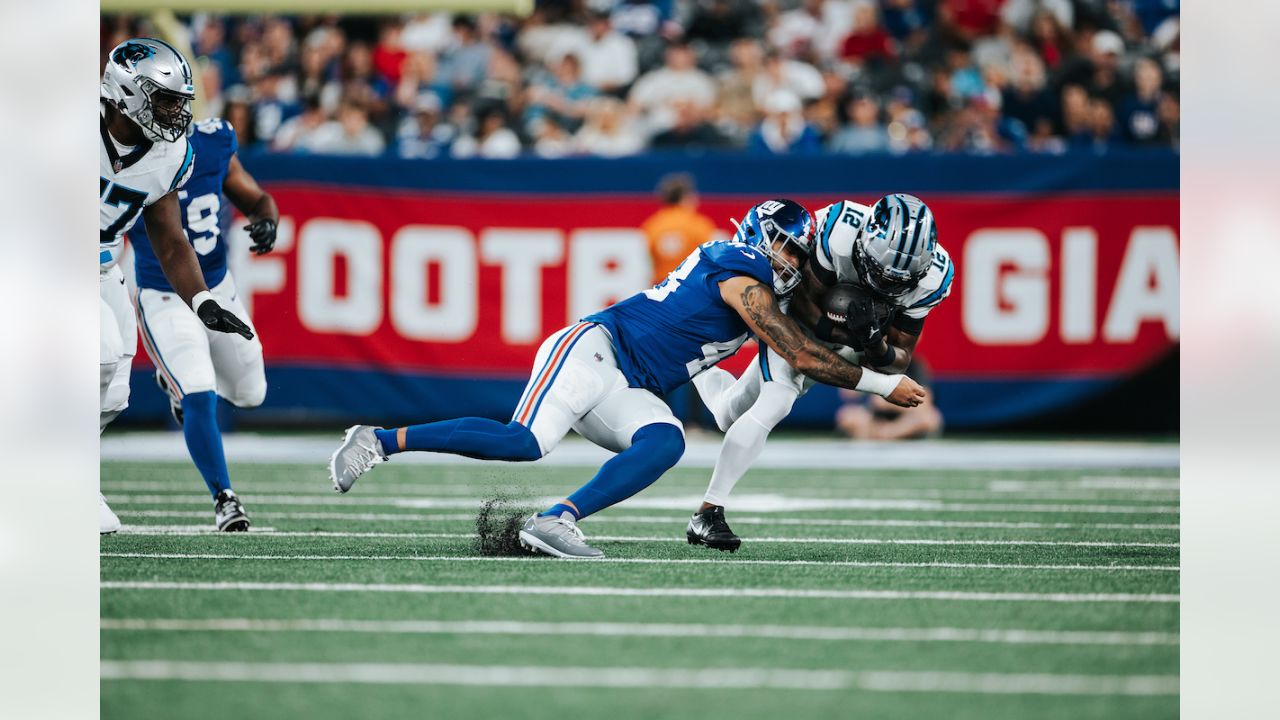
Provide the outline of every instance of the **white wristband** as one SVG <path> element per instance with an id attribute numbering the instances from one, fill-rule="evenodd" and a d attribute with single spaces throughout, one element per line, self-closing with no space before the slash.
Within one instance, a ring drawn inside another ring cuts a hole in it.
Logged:
<path id="1" fill-rule="evenodd" d="M 861 376 L 855 390 L 876 394 L 886 398 L 896 389 L 904 375 L 900 374 L 884 374 L 863 366 Z"/>
<path id="2" fill-rule="evenodd" d="M 214 300 L 214 298 L 209 290 L 205 290 L 198 293 L 192 298 L 191 307 L 193 311 L 197 311 L 200 306 L 207 300 Z"/>

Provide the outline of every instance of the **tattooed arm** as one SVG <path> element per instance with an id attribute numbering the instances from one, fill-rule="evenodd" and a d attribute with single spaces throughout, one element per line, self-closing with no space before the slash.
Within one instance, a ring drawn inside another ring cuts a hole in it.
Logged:
<path id="1" fill-rule="evenodd" d="M 863 373 L 862 368 L 844 360 L 834 352 L 807 335 L 796 321 L 782 312 L 772 289 L 749 277 L 737 276 L 720 283 L 721 298 L 739 314 L 760 340 L 786 360 L 794 368 L 819 382 L 849 389 L 857 389 Z M 890 402 L 905 407 L 914 407 L 924 399 L 924 389 L 905 375 L 896 388 L 887 398 Z"/>

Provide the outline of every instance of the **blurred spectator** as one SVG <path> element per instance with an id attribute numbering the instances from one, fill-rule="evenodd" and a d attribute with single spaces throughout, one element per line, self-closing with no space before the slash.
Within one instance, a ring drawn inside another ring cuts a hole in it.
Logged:
<path id="1" fill-rule="evenodd" d="M 463 92 L 478 85 L 485 77 L 488 69 L 491 50 L 490 46 L 481 40 L 474 19 L 469 16 L 461 15 L 452 20 L 453 41 L 440 60 L 437 80 L 455 92 Z"/>
<path id="2" fill-rule="evenodd" d="M 619 91 L 629 85 L 635 79 L 638 72 L 638 56 L 635 44 L 630 38 L 613 30 L 607 13 L 591 12 L 588 16 L 585 32 L 579 31 L 565 33 L 549 52 L 551 59 L 572 53 L 580 57 L 584 80 L 599 91 L 611 93 Z"/>
<path id="3" fill-rule="evenodd" d="M 241 80 L 235 56 L 226 45 L 225 36 L 225 21 L 219 18 L 207 18 L 199 25 L 199 29 L 193 49 L 198 57 L 206 58 L 217 66 L 225 86 L 237 85 Z M 114 47 L 109 44 L 105 47 Z"/>
<path id="4" fill-rule="evenodd" d="M 545 158 L 555 158 L 568 156 L 574 153 L 574 146 L 573 139 L 562 125 L 555 118 L 547 118 L 538 124 L 533 150 L 537 156 Z"/>
<path id="5" fill-rule="evenodd" d="M 853 26 L 853 12 L 856 4 L 872 0 L 802 0 L 800 7 L 781 14 L 768 32 L 768 39 L 772 46 L 790 57 L 802 57 L 810 59 L 829 58 L 835 55 L 841 40 L 848 35 Z"/>
<path id="6" fill-rule="evenodd" d="M 673 43 L 666 49 L 664 66 L 645 74 L 632 86 L 629 96 L 629 102 L 633 109 L 643 117 L 652 131 L 660 131 L 673 126 L 676 120 L 675 103 L 687 103 L 709 110 L 716 98 L 716 86 L 711 77 L 697 67 L 697 58 L 690 47 L 683 43 Z"/>
<path id="7" fill-rule="evenodd" d="M 492 106 L 481 113 L 478 118 L 475 135 L 463 135 L 452 144 L 451 153 L 454 157 L 464 158 L 476 156 L 484 158 L 498 159 L 516 157 L 521 152 L 521 143 L 516 134 L 507 126 L 505 112 L 501 107 Z"/>
<path id="8" fill-rule="evenodd" d="M 835 420 L 837 431 L 855 440 L 891 441 L 937 437 L 941 434 L 944 424 L 942 415 L 933 398 L 931 375 L 923 358 L 916 357 L 905 373 L 925 387 L 928 392 L 923 403 L 913 408 L 906 409 L 893 405 L 881 397 L 842 389 L 839 394 L 844 403 L 837 411 Z"/>
<path id="9" fill-rule="evenodd" d="M 419 95 L 414 105 L 413 112 L 401 125 L 396 137 L 395 150 L 398 157 L 409 159 L 431 159 L 448 156 L 451 146 L 457 135 L 457 129 L 450 124 L 441 122 L 441 104 L 438 96 L 430 92 L 426 92 Z"/>
<path id="10" fill-rule="evenodd" d="M 847 62 L 859 65 L 869 62 L 886 61 L 894 56 L 895 49 L 889 35 L 881 26 L 876 6 L 869 3 L 864 3 L 857 6 L 854 12 L 852 32 L 842 40 L 839 56 Z"/>
<path id="11" fill-rule="evenodd" d="M 716 228 L 713 221 L 698 211 L 698 198 L 692 176 L 682 173 L 664 176 L 657 187 L 657 194 L 663 206 L 642 223 L 641 228 L 646 237 L 653 268 L 653 285 L 658 284 L 700 245 L 711 240 Z"/>
<path id="12" fill-rule="evenodd" d="M 1098 152 L 1106 152 L 1112 145 L 1116 137 L 1115 118 L 1113 108 L 1106 99 L 1101 97 L 1091 97 L 1088 102 L 1088 121 L 1083 131 L 1073 135 L 1070 141 L 1073 146 Z"/>
<path id="13" fill-rule="evenodd" d="M 296 142 L 295 146 L 313 153 L 339 155 L 356 155 L 373 156 L 381 154 L 386 146 L 380 133 L 370 126 L 368 115 L 364 107 L 352 100 L 341 103 L 337 113 L 337 119 L 325 123 L 313 131 L 304 135 Z"/>
<path id="14" fill-rule="evenodd" d="M 1174 148 L 1178 148 L 1180 143 L 1180 104 L 1178 95 L 1167 92 L 1162 94 L 1159 106 L 1160 132 L 1161 138 Z"/>
<path id="15" fill-rule="evenodd" d="M 680 100 L 672 104 L 675 115 L 674 125 L 666 130 L 655 135 L 651 140 L 650 146 L 656 150 L 679 149 L 709 149 L 723 147 L 728 143 L 726 137 L 707 120 L 708 110 L 699 104 L 688 100 Z"/>
<path id="16" fill-rule="evenodd" d="M 318 95 L 309 95 L 303 99 L 302 112 L 281 124 L 271 143 L 271 149 L 278 152 L 288 152 L 298 148 L 301 140 L 315 131 L 327 122 L 327 114 L 322 106 Z"/>
<path id="17" fill-rule="evenodd" d="M 805 120 L 801 112 L 801 102 L 796 95 L 784 90 L 779 90 L 767 98 L 764 104 L 765 118 L 749 138 L 748 148 L 755 153 L 774 154 L 790 154 L 815 152 L 821 149 L 821 137 Z"/>
<path id="18" fill-rule="evenodd" d="M 378 42 L 373 51 L 372 62 L 377 74 L 393 86 L 399 83 L 403 66 L 409 54 L 401 44 L 402 26 L 398 21 L 384 22 L 381 29 Z"/>
<path id="19" fill-rule="evenodd" d="M 770 51 L 765 56 L 764 71 L 757 76 L 753 85 L 753 95 L 757 107 L 761 107 L 767 98 L 780 91 L 791 92 L 803 100 L 821 97 L 827 89 L 822 74 L 813 66 L 801 61 L 786 59 L 776 51 Z"/>
<path id="20" fill-rule="evenodd" d="M 407 20 L 400 33 L 400 44 L 407 52 L 435 55 L 443 51 L 452 40 L 452 27 L 449 14 L 442 12 L 424 14 L 418 14 Z"/>
<path id="21" fill-rule="evenodd" d="M 539 73 L 531 83 L 526 96 L 527 102 L 524 117 L 524 127 L 532 134 L 536 134 L 538 123 L 550 117 L 558 124 L 570 130 L 575 130 L 582 124 L 589 100 L 597 95 L 596 90 L 581 79 L 580 59 L 574 54 L 567 54 L 554 64 L 554 71 Z"/>
<path id="22" fill-rule="evenodd" d="M 1126 94 L 1119 73 L 1119 60 L 1125 49 L 1124 41 L 1118 34 L 1109 30 L 1102 30 L 1093 34 L 1087 45 L 1087 54 L 1077 56 L 1064 63 L 1060 77 L 1060 84 L 1077 84 L 1085 87 L 1091 96 L 1104 98 L 1114 109 Z"/>
<path id="23" fill-rule="evenodd" d="M 1030 135 L 1043 139 L 1054 133 L 1054 122 L 1057 115 L 1057 103 L 1046 85 L 1046 77 L 1043 62 L 1033 51 L 1025 46 L 1015 50 L 1013 60 L 1013 79 L 1002 89 L 1002 109 L 1005 117 L 1021 122 Z"/>
<path id="24" fill-rule="evenodd" d="M 1066 27 L 1055 13 L 1042 9 L 1033 16 L 1030 33 L 1031 43 L 1047 68 L 1056 69 L 1072 51 Z"/>
<path id="25" fill-rule="evenodd" d="M 1000 11 L 1000 18 L 1009 27 L 1024 35 L 1030 34 L 1040 14 L 1048 14 L 1058 27 L 1072 27 L 1074 23 L 1074 9 L 1071 0 L 1007 0 Z"/>
<path id="26" fill-rule="evenodd" d="M 574 137 L 574 146 L 579 152 L 606 157 L 615 157 L 639 153 L 644 147 L 643 138 L 632 126 L 626 116 L 624 104 L 619 100 L 601 97 L 591 101 L 586 121 Z"/>
<path id="27" fill-rule="evenodd" d="M 889 147 L 889 139 L 887 129 L 880 121 L 880 108 L 873 98 L 865 94 L 852 96 L 846 106 L 849 119 L 848 124 L 838 131 L 828 144 L 828 149 L 837 153 L 857 154 L 888 151 Z"/>
<path id="28" fill-rule="evenodd" d="M 754 95 L 755 80 L 763 73 L 763 51 L 759 42 L 753 39 L 734 40 L 729 53 L 733 67 L 718 78 L 718 108 L 724 125 L 730 129 L 738 139 L 744 138 L 746 134 L 758 121 L 758 113 Z"/>
<path id="29" fill-rule="evenodd" d="M 999 28 L 1001 7 L 1005 0 L 938 0 L 938 19 L 943 32 L 952 38 L 969 44 L 982 37 L 994 35 Z"/>
<path id="30" fill-rule="evenodd" d="M 253 148 L 257 142 L 250 110 L 250 91 L 241 84 L 228 88 L 225 95 L 226 99 L 223 116 L 232 126 L 236 133 L 238 146 L 243 150 Z"/>
<path id="31" fill-rule="evenodd" d="M 1132 144 L 1139 145 L 1169 144 L 1166 137 L 1162 137 L 1159 110 L 1162 94 L 1163 75 L 1158 63 L 1149 58 L 1140 58 L 1136 63 L 1134 69 L 1134 92 L 1123 101 L 1118 113 L 1126 140 Z"/>

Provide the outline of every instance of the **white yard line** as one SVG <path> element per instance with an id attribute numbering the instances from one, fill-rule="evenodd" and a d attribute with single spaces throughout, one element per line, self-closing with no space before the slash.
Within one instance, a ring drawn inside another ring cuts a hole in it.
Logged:
<path id="1" fill-rule="evenodd" d="M 726 559 L 702 559 L 606 558 L 595 561 L 607 563 L 662 565 L 745 565 L 885 568 L 939 568 L 1001 570 L 1091 571 L 1137 571 L 1178 572 L 1180 568 L 1174 565 L 1078 565 L 917 562 L 836 561 Z M 156 553 L 104 552 L 99 556 L 107 558 L 142 559 L 269 561 L 388 561 L 437 562 L 531 562 L 537 559 L 522 557 L 378 555 L 259 555 L 200 553 Z"/>
<path id="2" fill-rule="evenodd" d="M 522 635 L 622 637 L 676 637 L 751 638 L 814 641 L 891 642 L 964 642 L 1001 644 L 1178 646 L 1180 639 L 1178 633 L 1038 630 L 937 627 L 921 628 L 655 623 L 532 622 L 509 620 L 473 621 L 394 620 L 390 621 L 329 619 L 266 620 L 239 618 L 199 619 L 103 618 L 100 629 L 112 631 L 218 632 L 227 631 L 262 632 L 335 632 L 401 634 Z"/>
<path id="3" fill-rule="evenodd" d="M 1176 503 L 1180 499 L 1176 489 L 1067 489 L 1057 488 L 1050 482 L 1041 483 L 1027 482 L 1031 487 L 1005 490 L 1003 485 L 1025 481 L 991 481 L 991 489 L 963 488 L 907 488 L 865 487 L 854 483 L 844 487 L 762 487 L 753 483 L 753 489 L 760 494 L 785 494 L 791 496 L 818 496 L 811 499 L 833 498 L 840 499 L 852 494 L 868 500 L 972 500 L 1005 501 L 1012 499 L 1036 501 L 1114 501 Z M 357 491 L 362 498 L 375 499 L 433 498 L 459 496 L 467 499 L 494 485 L 483 482 L 468 484 L 380 484 L 373 482 Z M 198 494 L 198 489 L 182 484 L 160 481 L 104 481 L 100 487 L 106 494 L 141 492 L 184 499 Z M 295 483 L 254 482 L 248 490 L 240 489 L 241 495 L 259 493 L 275 497 L 306 498 L 334 498 L 334 492 L 327 481 L 306 486 Z M 555 492 L 554 482 L 501 484 L 503 489 L 527 492 Z M 666 486 L 668 492 L 677 488 Z M 1020 494 L 1028 497 L 1011 497 Z"/>
<path id="4" fill-rule="evenodd" d="M 1154 676 L 1122 676 L 976 673 L 942 672 L 900 672 L 868 671 L 858 674 L 857 683 L 859 688 L 872 691 L 983 694 L 1090 695 L 1105 695 L 1170 696 L 1179 694 L 1179 677 L 1174 675 Z"/>
<path id="5" fill-rule="evenodd" d="M 925 499 L 827 498 L 807 498 L 766 494 L 744 494 L 734 497 L 734 509 L 739 511 L 765 513 L 848 510 L 892 510 L 917 512 L 1002 513 L 1155 514 L 1179 514 L 1178 505 L 1139 505 L 967 503 L 954 503 Z M 321 496 L 246 494 L 243 498 L 246 503 L 304 506 L 353 506 L 396 507 L 410 509 L 477 509 L 485 502 L 484 498 L 445 498 L 386 496 Z M 112 494 L 107 499 L 113 505 L 209 505 L 208 500 L 194 493 L 188 496 L 127 494 Z M 637 496 L 626 501 L 630 509 L 685 510 L 699 506 L 703 496 L 691 494 L 682 496 Z M 548 496 L 526 500 L 536 506 L 551 505 L 563 496 Z"/>
<path id="6" fill-rule="evenodd" d="M 844 527 L 968 528 L 973 529 L 1108 529 L 1131 530 L 1179 530 L 1181 525 L 1175 523 L 1054 523 L 999 521 L 949 521 L 937 520 L 790 518 L 741 516 L 734 513 L 732 525 L 821 526 Z M 256 518 L 314 520 L 365 521 L 434 522 L 475 521 L 475 513 L 442 513 L 432 514 L 398 513 L 270 512 L 255 512 L 251 515 Z M 600 523 L 683 525 L 688 520 L 688 516 L 651 516 L 631 515 L 611 511 L 607 514 L 592 516 L 591 524 Z M 205 518 L 209 513 L 202 511 L 145 510 L 122 510 L 117 512 L 120 517 L 145 518 Z"/>
<path id="7" fill-rule="evenodd" d="M 772 543 L 885 545 L 972 546 L 1050 546 L 1110 548 L 1121 547 L 1169 548 L 1180 548 L 1180 543 L 1086 541 L 1028 540 L 976 539 L 888 538 L 751 537 L 749 542 Z M 299 532 L 295 533 L 272 532 L 277 536 L 356 537 L 414 537 L 428 539 L 471 539 L 476 536 L 471 533 L 427 533 L 391 534 Z M 638 536 L 596 535 L 592 534 L 590 540 L 630 542 L 688 542 L 684 536 Z M 120 533 L 134 535 L 204 534 L 206 529 L 200 526 L 191 526 L 195 533 L 186 533 L 168 528 L 153 530 L 151 525 L 123 526 Z"/>
<path id="8" fill-rule="evenodd" d="M 904 591 L 861 589 L 837 590 L 770 588 L 642 588 L 589 586 L 451 585 L 364 583 L 332 583 L 149 581 L 101 581 L 101 589 L 140 590 L 315 592 L 363 592 L 386 593 L 639 597 L 700 598 L 763 598 L 873 600 L 921 600 L 977 602 L 1126 603 L 1179 603 L 1179 594 L 978 592 L 958 591 Z"/>
<path id="9" fill-rule="evenodd" d="M 1085 476 L 1077 479 L 1057 480 L 1037 480 L 1007 479 L 991 480 L 987 485 L 988 492 L 1001 494 L 1024 493 L 1035 493 L 1047 499 L 1049 494 L 1066 492 L 1083 494 L 1105 492 L 1130 493 L 1134 492 L 1145 493 L 1176 494 L 1180 489 L 1180 480 L 1176 477 Z"/>
<path id="10" fill-rule="evenodd" d="M 844 690 L 1023 694 L 1113 695 L 1177 695 L 1177 676 L 1105 676 L 942 673 L 737 668 L 712 669 L 690 668 L 496 666 L 437 664 L 196 662 L 164 660 L 137 660 L 133 661 L 101 661 L 100 672 L 102 680 L 174 680 L 204 682 L 317 683 L 438 685 L 461 686 L 723 689 Z"/>
<path id="11" fill-rule="evenodd" d="M 1071 441 L 1012 441 L 935 440 L 900 443 L 856 442 L 824 439 L 796 440 L 773 438 L 753 466 L 764 469 L 816 468 L 821 469 L 1054 469 L 1091 468 L 1106 472 L 1115 468 L 1178 468 L 1179 445 L 1166 443 Z M 235 461 L 280 464 L 310 464 L 321 468 L 340 441 L 343 430 L 337 426 L 329 437 L 229 433 L 223 437 L 226 455 Z M 104 460 L 190 462 L 180 435 L 170 432 L 109 434 L 100 441 L 100 457 Z M 563 467 L 597 467 L 612 457 L 612 453 L 571 436 L 538 464 Z M 689 438 L 680 467 L 712 468 L 719 455 L 720 437 Z M 407 453 L 396 457 L 396 464 L 479 465 L 485 462 L 436 453 Z"/>

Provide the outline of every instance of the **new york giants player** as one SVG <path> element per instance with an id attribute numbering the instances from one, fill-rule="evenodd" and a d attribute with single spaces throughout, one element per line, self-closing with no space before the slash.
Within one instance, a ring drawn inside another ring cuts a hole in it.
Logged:
<path id="1" fill-rule="evenodd" d="M 597 558 L 604 554 L 587 544 L 576 522 L 642 491 L 676 463 L 685 449 L 682 425 L 660 398 L 738 350 L 751 332 L 802 372 L 820 381 L 847 388 L 856 387 L 865 371 L 812 339 L 779 308 L 779 299 L 794 290 L 813 245 L 813 221 L 808 211 L 791 200 L 769 200 L 752 208 L 743 224 L 751 228 L 736 242 L 710 242 L 700 246 L 658 286 L 637 294 L 552 335 L 538 350 L 532 374 L 509 424 L 483 418 L 466 418 L 386 430 L 360 424 L 351 428 L 330 461 L 331 480 L 338 491 L 346 493 L 360 476 L 392 455 L 406 450 L 443 452 L 493 460 L 534 461 L 551 452 L 570 429 L 616 453 L 591 480 L 568 497 L 527 520 L 518 536 L 527 548 L 562 558 Z M 906 378 L 888 399 L 903 406 L 918 405 L 924 390 Z"/>
<path id="2" fill-rule="evenodd" d="M 936 224 L 929 208 L 915 196 L 894 193 L 879 200 L 872 208 L 848 200 L 827 206 L 817 213 L 818 233 L 814 258 L 806 267 L 802 284 L 791 300 L 788 311 L 842 357 L 880 371 L 867 371 L 856 389 L 888 397 L 911 360 L 929 312 L 949 295 L 955 269 L 937 238 Z M 736 483 L 759 455 L 771 430 L 789 413 L 796 399 L 809 391 L 815 381 L 762 344 L 757 359 L 738 380 L 717 367 L 694 378 L 694 384 L 726 434 L 703 504 L 691 519 L 685 534 L 690 543 L 734 552 L 741 542 L 726 522 L 723 509 Z M 873 308 L 839 308 L 844 323 L 832 322 L 830 308 L 822 309 L 824 295 L 838 283 L 868 289 L 875 302 L 883 303 L 892 319 L 885 328 Z"/>
<path id="3" fill-rule="evenodd" d="M 190 107 L 194 94 L 190 67 L 180 53 L 159 39 L 141 38 L 124 42 L 111 51 L 103 76 L 100 93 L 100 432 L 128 406 L 130 364 L 136 351 L 137 330 L 122 271 L 117 266 L 123 236 L 141 216 L 152 238 L 156 257 L 183 304 L 192 308 L 205 326 L 215 331 L 252 337 L 252 331 L 213 298 L 204 282 L 199 265 L 180 223 L 177 192 L 192 174 L 195 153 L 184 137 L 191 120 Z M 114 532 L 120 524 L 100 494 L 100 532 Z"/>
<path id="4" fill-rule="evenodd" d="M 214 499 L 216 528 L 221 531 L 246 531 L 251 523 L 237 494 L 232 490 L 216 416 L 218 396 L 241 408 L 258 407 L 265 399 L 266 385 L 260 339 L 211 332 L 179 298 L 163 273 L 146 229 L 137 229 L 129 233 L 134 248 L 137 291 L 135 302 L 144 347 L 156 367 L 156 381 L 169 397 L 172 413 L 182 427 L 189 453 Z M 227 233 L 231 215 L 226 199 L 246 216 L 255 254 L 266 254 L 274 247 L 279 213 L 273 198 L 263 190 L 238 161 L 236 133 L 228 122 L 216 118 L 197 122 L 186 135 L 195 152 L 194 171 L 178 196 L 183 226 L 198 257 L 205 281 L 216 300 L 253 330 L 253 325 L 227 269 Z"/>

